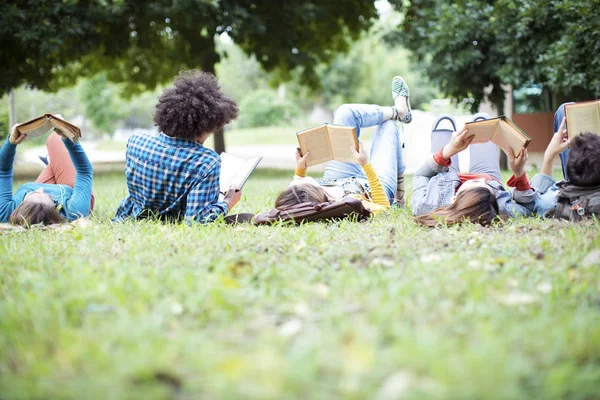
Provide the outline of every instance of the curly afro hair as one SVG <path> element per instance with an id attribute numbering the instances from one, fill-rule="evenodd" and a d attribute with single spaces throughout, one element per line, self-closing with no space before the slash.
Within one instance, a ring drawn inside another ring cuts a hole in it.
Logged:
<path id="1" fill-rule="evenodd" d="M 174 87 L 165 90 L 158 100 L 153 117 L 154 123 L 160 131 L 171 137 L 192 140 L 199 137 L 205 137 L 222 127 L 238 116 L 238 106 L 232 99 L 222 93 L 216 78 L 214 75 L 196 70 L 181 71 L 174 79 Z"/>
<path id="2" fill-rule="evenodd" d="M 586 187 L 600 185 L 600 136 L 591 132 L 583 132 L 572 140 L 566 166 L 566 171 L 569 181 L 576 185 Z"/>

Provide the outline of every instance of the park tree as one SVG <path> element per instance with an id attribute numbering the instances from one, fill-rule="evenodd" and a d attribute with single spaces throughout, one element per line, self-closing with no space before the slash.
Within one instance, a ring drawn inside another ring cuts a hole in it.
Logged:
<path id="1" fill-rule="evenodd" d="M 299 70 L 306 85 L 316 87 L 320 84 L 314 66 L 330 59 L 338 52 L 346 51 L 351 40 L 358 38 L 360 32 L 368 28 L 377 13 L 372 0 L 348 0 L 341 8 L 338 3 L 313 0 L 297 2 L 258 0 L 149 0 L 107 0 L 98 2 L 41 0 L 17 0 L 0 3 L 0 37 L 3 44 L 0 50 L 3 72 L 0 78 L 0 95 L 23 84 L 45 90 L 53 90 L 74 84 L 79 76 L 92 76 L 104 70 L 109 81 L 122 82 L 124 95 L 131 95 L 152 89 L 158 84 L 167 82 L 180 70 L 194 67 L 213 73 L 219 56 L 215 43 L 215 36 L 226 33 L 248 54 L 253 54 L 264 69 L 275 74 L 281 80 L 289 79 L 292 70 Z M 218 152 L 225 148 L 222 135 L 215 135 L 215 147 Z"/>
<path id="2" fill-rule="evenodd" d="M 600 64 L 597 56 L 600 51 L 600 32 L 597 13 L 600 8 L 600 0 L 492 0 L 483 2 L 476 0 L 461 0 L 450 2 L 442 0 L 424 0 L 407 3 L 401 0 L 390 0 L 393 6 L 404 13 L 404 18 L 397 30 L 387 38 L 390 42 L 401 43 L 412 51 L 414 56 L 421 64 L 429 77 L 446 94 L 458 101 L 468 98 L 473 99 L 471 109 L 475 112 L 486 95 L 485 89 L 492 86 L 488 99 L 501 111 L 503 107 L 504 95 L 501 84 L 511 84 L 517 87 L 532 83 L 539 84 L 552 93 L 556 103 L 567 98 L 578 100 L 593 98 L 600 95 Z"/>

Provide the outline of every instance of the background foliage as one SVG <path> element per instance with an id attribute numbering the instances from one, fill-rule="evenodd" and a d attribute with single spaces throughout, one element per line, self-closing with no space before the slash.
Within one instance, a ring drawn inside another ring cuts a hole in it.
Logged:
<path id="1" fill-rule="evenodd" d="M 502 109 L 504 95 L 501 84 L 510 84 L 516 87 L 533 83 L 540 84 L 551 93 L 555 106 L 565 99 L 574 100 L 590 99 L 600 96 L 600 60 L 597 56 L 600 51 L 600 31 L 598 23 L 599 0 L 494 0 L 490 1 L 464 0 L 449 2 L 441 0 L 426 0 L 407 3 L 401 0 L 390 0 L 395 8 L 402 11 L 406 17 L 398 24 L 398 30 L 388 36 L 388 40 L 401 43 L 413 52 L 415 59 L 421 62 L 430 79 L 446 94 L 458 101 L 472 97 L 471 111 L 476 111 L 485 94 L 484 88 L 493 85 L 489 99 Z"/>

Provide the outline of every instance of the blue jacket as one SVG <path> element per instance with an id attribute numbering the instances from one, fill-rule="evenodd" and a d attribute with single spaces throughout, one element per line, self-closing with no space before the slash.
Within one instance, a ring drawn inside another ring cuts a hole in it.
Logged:
<path id="1" fill-rule="evenodd" d="M 551 176 L 543 174 L 537 174 L 532 178 L 531 185 L 535 190 L 539 194 L 533 204 L 529 204 L 528 207 L 532 212 L 544 218 L 547 213 L 555 208 L 557 196 L 559 189 L 554 180 Z"/>
<path id="2" fill-rule="evenodd" d="M 430 212 L 440 207 L 450 205 L 458 187 L 461 183 L 458 174 L 438 164 L 431 155 L 417 170 L 413 177 L 413 194 L 411 200 L 412 213 L 416 216 Z M 537 198 L 537 192 L 533 190 L 521 191 L 515 190 L 511 192 L 506 191 L 502 185 L 494 179 L 486 182 L 495 192 L 500 213 L 505 213 L 511 217 L 520 216 L 529 216 Z"/>
<path id="3" fill-rule="evenodd" d="M 69 153 L 77 173 L 74 188 L 61 184 L 45 184 L 32 182 L 22 185 L 13 195 L 12 191 L 13 181 L 13 167 L 16 150 L 16 145 L 11 144 L 8 138 L 0 150 L 0 222 L 7 222 L 12 212 L 20 205 L 27 194 L 41 188 L 52 198 L 60 213 L 63 217 L 70 221 L 89 215 L 92 189 L 92 177 L 93 173 L 92 166 L 80 144 L 63 138 L 63 142 Z"/>

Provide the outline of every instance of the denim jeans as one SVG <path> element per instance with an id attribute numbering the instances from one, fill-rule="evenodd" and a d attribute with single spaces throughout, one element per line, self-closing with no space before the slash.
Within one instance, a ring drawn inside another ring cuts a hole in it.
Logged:
<path id="1" fill-rule="evenodd" d="M 559 188 L 555 183 L 553 177 L 547 175 L 539 174 L 534 176 L 531 182 L 531 186 L 539 193 L 539 196 L 535 203 L 534 211 L 537 215 L 544 216 L 550 211 L 554 209 L 556 204 L 556 198 Z M 573 103 L 564 103 L 559 106 L 554 115 L 554 132 L 558 131 L 565 115 L 565 105 Z M 566 170 L 566 166 L 569 154 L 569 149 L 567 148 L 559 155 L 561 162 L 562 171 L 565 180 L 568 180 Z"/>
<path id="2" fill-rule="evenodd" d="M 395 198 L 398 175 L 403 173 L 405 169 L 398 129 L 394 120 L 383 121 L 383 114 L 380 107 L 376 105 L 358 104 L 344 104 L 335 111 L 334 124 L 355 127 L 357 135 L 360 139 L 361 128 L 377 126 L 371 142 L 370 161 L 387 195 L 390 202 Z M 366 180 L 366 176 L 360 165 L 347 162 L 331 161 L 327 163 L 324 175 L 324 179 L 341 179 L 354 176 Z"/>
<path id="3" fill-rule="evenodd" d="M 565 116 L 565 105 L 569 104 L 573 104 L 573 102 L 568 103 L 564 103 L 559 106 L 554 115 L 554 132 L 557 132 L 559 129 L 563 119 Z M 561 165 L 564 179 L 568 180 L 566 169 L 567 159 L 568 161 L 569 150 L 567 147 L 559 156 L 561 161 Z M 565 123 L 565 129 L 567 128 Z"/>
<path id="4" fill-rule="evenodd" d="M 469 173 L 474 174 L 488 174 L 501 181 L 498 152 L 498 148 L 493 142 L 486 142 L 488 143 L 473 144 L 469 146 L 470 158 Z M 439 129 L 431 132 L 431 152 L 435 153 L 448 144 L 451 138 L 452 131 L 448 129 Z M 451 159 L 450 171 L 460 174 L 459 162 L 458 155 L 454 155 Z"/>

